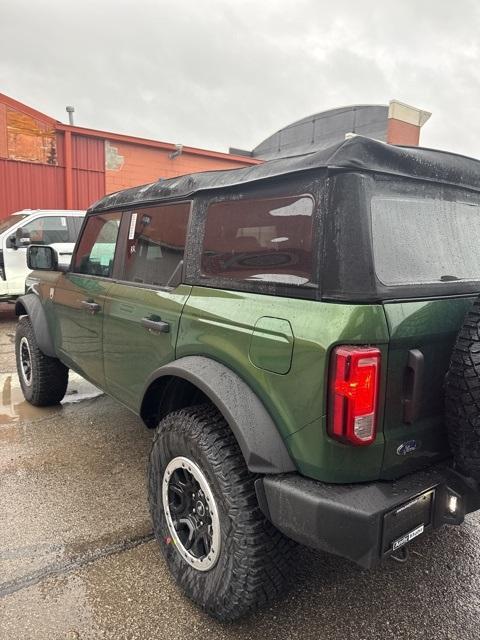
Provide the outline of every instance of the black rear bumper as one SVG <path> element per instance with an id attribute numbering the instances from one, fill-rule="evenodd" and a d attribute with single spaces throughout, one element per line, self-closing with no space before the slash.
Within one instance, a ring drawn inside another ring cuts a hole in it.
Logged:
<path id="1" fill-rule="evenodd" d="M 428 529 L 437 528 L 445 524 L 461 524 L 466 513 L 480 509 L 480 489 L 473 480 L 462 476 L 446 465 L 438 465 L 427 470 L 414 473 L 395 481 L 345 485 L 329 484 L 312 480 L 296 474 L 287 474 L 279 476 L 266 476 L 256 481 L 256 490 L 261 508 L 269 520 L 288 537 L 307 546 L 320 549 L 349 559 L 366 568 L 371 567 Z"/>

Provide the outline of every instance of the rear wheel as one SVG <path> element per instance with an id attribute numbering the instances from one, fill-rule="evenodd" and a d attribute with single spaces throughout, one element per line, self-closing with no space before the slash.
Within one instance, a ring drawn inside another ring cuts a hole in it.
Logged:
<path id="1" fill-rule="evenodd" d="M 446 421 L 450 445 L 456 464 L 461 472 L 480 481 L 480 300 L 476 299 L 473 307 L 468 313 L 453 350 L 450 366 L 446 379 Z"/>
<path id="2" fill-rule="evenodd" d="M 17 370 L 20 383 L 25 399 L 33 405 L 38 406 L 47 406 L 59 403 L 65 395 L 68 384 L 68 369 L 58 359 L 47 356 L 39 349 L 29 317 L 25 316 L 20 318 L 17 325 L 15 342 Z"/>
<path id="3" fill-rule="evenodd" d="M 268 522 L 259 508 L 254 487 L 255 476 L 248 471 L 237 443 L 224 419 L 212 405 L 202 405 L 171 413 L 162 420 L 156 432 L 149 463 L 149 499 L 155 534 L 170 570 L 183 591 L 210 614 L 221 620 L 234 620 L 265 604 L 281 592 L 288 572 L 292 543 Z"/>

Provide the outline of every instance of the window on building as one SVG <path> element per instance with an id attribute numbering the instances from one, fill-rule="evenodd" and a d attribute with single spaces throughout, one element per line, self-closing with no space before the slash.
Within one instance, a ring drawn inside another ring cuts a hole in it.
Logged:
<path id="1" fill-rule="evenodd" d="M 73 272 L 103 277 L 112 277 L 114 256 L 121 216 L 121 212 L 116 212 L 97 215 L 93 215 L 88 218 L 77 248 L 73 266 Z"/>
<path id="2" fill-rule="evenodd" d="M 148 285 L 159 286 L 174 286 L 180 283 L 190 208 L 190 203 L 180 203 L 136 210 L 132 214 L 128 237 L 124 279 L 131 282 Z"/>
<path id="3" fill-rule="evenodd" d="M 67 218 L 63 216 L 44 216 L 31 221 L 22 226 L 22 237 L 29 238 L 31 243 L 36 244 L 41 244 L 46 245 L 58 243 L 67 243 L 71 242 L 67 222 Z"/>
<path id="4" fill-rule="evenodd" d="M 208 208 L 207 213 L 201 269 L 203 275 L 243 281 L 263 281 L 299 285 L 306 284 L 312 280 L 313 267 L 312 248 L 312 218 L 314 202 L 310 196 L 303 195 L 290 197 L 228 201 L 212 203 Z"/>

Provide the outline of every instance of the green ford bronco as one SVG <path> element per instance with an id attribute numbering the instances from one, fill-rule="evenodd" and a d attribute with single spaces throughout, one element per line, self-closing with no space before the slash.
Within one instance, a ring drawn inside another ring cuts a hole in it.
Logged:
<path id="1" fill-rule="evenodd" d="M 480 508 L 480 309 L 480 161 L 439 151 L 393 146 L 358 136 L 322 151 L 235 170 L 198 173 L 109 194 L 88 210 L 69 268 L 60 268 L 54 248 L 31 245 L 27 258 L 34 272 L 30 291 L 17 301 L 16 355 L 20 382 L 26 399 L 36 406 L 61 402 L 71 368 L 139 415 L 155 433 L 149 462 L 148 489 L 154 531 L 169 569 L 184 592 L 217 619 L 230 620 L 246 614 L 278 594 L 290 570 L 292 541 L 342 556 L 368 569 L 388 556 L 406 555 L 406 544 L 426 531 L 448 524 L 460 524 L 466 514 Z"/>

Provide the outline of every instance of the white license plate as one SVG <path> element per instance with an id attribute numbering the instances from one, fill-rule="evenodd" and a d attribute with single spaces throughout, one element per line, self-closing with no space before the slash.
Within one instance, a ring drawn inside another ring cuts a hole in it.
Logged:
<path id="1" fill-rule="evenodd" d="M 396 540 L 392 543 L 392 550 L 395 550 L 402 546 L 403 546 L 412 540 L 420 535 L 424 532 L 424 525 L 422 524 L 414 529 L 408 533 L 402 536 Z"/>

